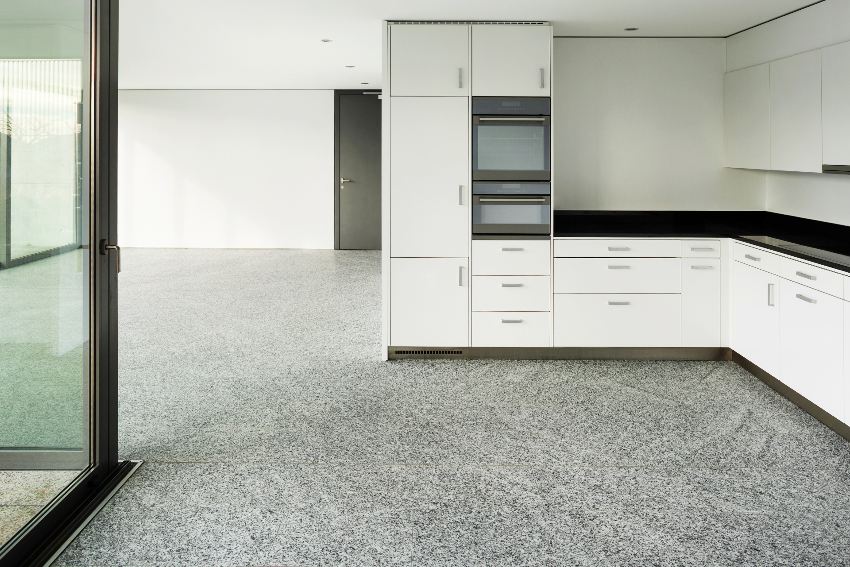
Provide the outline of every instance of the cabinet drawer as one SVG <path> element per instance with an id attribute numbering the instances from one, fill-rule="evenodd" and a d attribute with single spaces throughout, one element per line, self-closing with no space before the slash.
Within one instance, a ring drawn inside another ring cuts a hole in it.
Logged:
<path id="1" fill-rule="evenodd" d="M 733 259 L 742 263 L 749 265 L 776 275 L 780 275 L 782 257 L 759 248 L 754 247 L 742 244 L 738 242 L 734 242 L 732 247 Z"/>
<path id="2" fill-rule="evenodd" d="M 477 347 L 551 347 L 551 319 L 549 313 L 486 312 L 486 313 L 472 313 L 472 346 Z"/>
<path id="3" fill-rule="evenodd" d="M 686 240 L 682 242 L 682 250 L 681 254 L 683 258 L 721 258 L 721 245 L 719 240 Z"/>
<path id="4" fill-rule="evenodd" d="M 555 257 L 679 257 L 681 253 L 681 241 L 677 240 L 647 239 L 568 239 L 568 240 L 555 240 Z"/>
<path id="5" fill-rule="evenodd" d="M 680 347 L 682 342 L 681 319 L 681 296 L 676 294 L 559 294 L 554 297 L 554 346 L 559 347 Z"/>
<path id="6" fill-rule="evenodd" d="M 549 276 L 472 276 L 472 311 L 549 311 L 551 294 Z"/>
<path id="7" fill-rule="evenodd" d="M 472 275 L 550 275 L 551 256 L 550 251 L 550 242 L 546 240 L 473 240 L 472 245 Z"/>
<path id="8" fill-rule="evenodd" d="M 677 258 L 556 258 L 555 263 L 555 293 L 681 293 L 681 260 Z"/>
<path id="9" fill-rule="evenodd" d="M 839 298 L 843 298 L 844 290 L 843 275 L 812 265 L 801 262 L 788 258 L 782 258 L 780 276 L 787 279 L 815 289 Z"/>

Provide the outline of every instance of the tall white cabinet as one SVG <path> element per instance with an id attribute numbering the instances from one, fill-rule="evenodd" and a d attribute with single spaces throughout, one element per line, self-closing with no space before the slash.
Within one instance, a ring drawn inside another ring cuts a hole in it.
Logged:
<path id="1" fill-rule="evenodd" d="M 771 157 L 772 169 L 777 170 L 803 172 L 822 172 L 821 88 L 821 54 L 818 50 L 775 61 L 770 66 L 771 86 L 770 90 L 771 126 Z"/>
<path id="2" fill-rule="evenodd" d="M 850 42 L 826 48 L 822 51 L 822 85 L 823 123 L 823 163 L 830 165 L 850 165 Z"/>
<path id="3" fill-rule="evenodd" d="M 384 357 L 389 355 L 389 346 L 433 349 L 467 347 L 471 343 L 473 311 L 471 301 L 473 279 L 470 274 L 472 199 L 471 164 L 471 96 L 549 96 L 552 27 L 546 24 L 406 22 L 393 22 L 386 25 L 384 51 L 384 187 L 383 191 Z M 549 313 L 518 316 L 489 310 L 495 307 L 529 307 L 522 296 L 531 289 L 544 288 L 543 301 L 551 297 L 548 277 L 539 269 L 523 282 L 508 281 L 498 297 L 487 296 L 489 280 L 477 278 L 479 298 L 475 315 L 478 328 L 498 329 L 501 334 L 488 336 L 488 343 L 499 340 L 509 344 L 519 337 L 529 343 L 549 345 Z M 544 243 L 546 275 L 551 261 L 548 242 Z M 531 308 L 548 310 L 548 301 L 531 304 Z M 508 303 L 502 302 L 505 290 L 516 292 Z M 499 317 L 499 326 L 483 319 Z"/>

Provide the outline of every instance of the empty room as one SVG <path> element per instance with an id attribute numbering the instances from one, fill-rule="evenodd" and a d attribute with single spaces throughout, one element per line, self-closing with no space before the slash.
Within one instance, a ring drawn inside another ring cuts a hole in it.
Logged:
<path id="1" fill-rule="evenodd" d="M 850 0 L 406 0 L 0 0 L 0 567 L 563 566 L 567 565 L 850 566 Z"/>

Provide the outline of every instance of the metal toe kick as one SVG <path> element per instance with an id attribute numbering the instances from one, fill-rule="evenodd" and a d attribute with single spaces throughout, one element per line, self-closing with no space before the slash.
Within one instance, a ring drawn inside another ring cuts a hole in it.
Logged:
<path id="1" fill-rule="evenodd" d="M 388 349 L 389 360 L 408 359 L 485 359 L 548 360 L 723 360 L 725 348 L 701 347 L 624 348 L 548 347 L 394 347 Z"/>

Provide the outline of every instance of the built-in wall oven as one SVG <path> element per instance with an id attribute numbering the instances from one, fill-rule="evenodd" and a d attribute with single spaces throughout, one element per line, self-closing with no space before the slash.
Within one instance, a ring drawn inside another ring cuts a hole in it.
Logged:
<path id="1" fill-rule="evenodd" d="M 551 132 L 550 99 L 546 97 L 473 97 L 472 150 L 473 181 L 524 181 L 529 180 L 550 181 L 550 148 Z"/>
<path id="2" fill-rule="evenodd" d="M 472 171 L 473 187 L 472 228 L 473 238 L 548 238 L 551 232 L 551 144 L 550 99 L 539 97 L 473 97 L 472 149 Z"/>
<path id="3" fill-rule="evenodd" d="M 472 226 L 473 237 L 515 237 L 530 236 L 547 237 L 550 233 L 551 205 L 550 182 L 526 182 L 516 183 L 494 182 L 474 182 L 473 187 Z"/>

